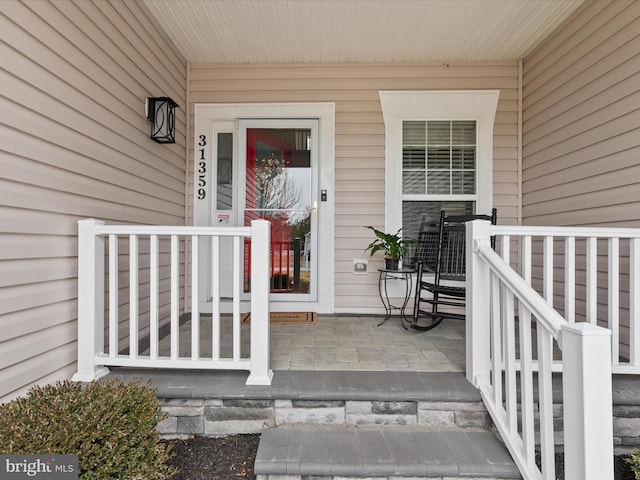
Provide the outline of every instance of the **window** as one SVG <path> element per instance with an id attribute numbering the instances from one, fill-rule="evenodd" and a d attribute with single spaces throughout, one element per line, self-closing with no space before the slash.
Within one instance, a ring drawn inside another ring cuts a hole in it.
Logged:
<path id="1" fill-rule="evenodd" d="M 476 121 L 403 121 L 403 194 L 475 194 L 475 173 Z"/>
<path id="2" fill-rule="evenodd" d="M 417 238 L 420 231 L 427 225 L 432 225 L 438 218 L 441 209 L 458 214 L 473 213 L 475 201 L 476 187 L 476 120 L 455 120 L 441 121 L 402 121 L 402 223 L 403 231 L 408 237 Z M 455 196 L 463 194 L 468 201 L 437 201 L 435 196 Z"/>
<path id="3" fill-rule="evenodd" d="M 402 226 L 404 235 L 415 239 L 423 226 L 438 222 L 440 210 L 444 209 L 450 214 L 488 213 L 493 206 L 492 169 L 493 127 L 499 92 L 494 90 L 468 91 L 381 91 L 380 96 L 385 125 L 385 230 L 395 231 Z"/>
<path id="4" fill-rule="evenodd" d="M 233 204 L 233 133 L 218 133 L 217 150 L 217 170 L 216 189 L 217 193 L 216 206 L 216 210 L 233 210 Z"/>

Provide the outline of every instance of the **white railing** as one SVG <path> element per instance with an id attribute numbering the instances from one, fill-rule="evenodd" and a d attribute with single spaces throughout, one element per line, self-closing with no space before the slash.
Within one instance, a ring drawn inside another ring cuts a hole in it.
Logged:
<path id="1" fill-rule="evenodd" d="M 483 400 L 495 424 L 524 478 L 541 479 L 555 478 L 555 439 L 553 385 L 554 345 L 561 356 L 565 479 L 613 479 L 613 438 L 611 364 L 611 332 L 592 323 L 570 323 L 551 307 L 551 303 L 530 287 L 531 269 L 531 256 L 525 253 L 520 259 L 522 275 L 510 267 L 510 243 L 506 235 L 516 235 L 517 227 L 512 227 L 507 234 L 502 227 L 491 226 L 489 222 L 475 221 L 467 225 L 467 377 L 481 392 Z M 490 236 L 498 234 L 501 256 L 490 247 Z M 531 229 L 531 235 L 539 234 L 542 229 Z"/>
<path id="2" fill-rule="evenodd" d="M 78 371 L 74 377 L 75 381 L 90 381 L 106 374 L 109 366 L 188 369 L 208 369 L 249 370 L 247 385 L 270 385 L 273 374 L 269 367 L 269 263 L 270 223 L 264 220 L 252 221 L 250 227 L 218 227 L 107 225 L 101 221 L 89 219 L 79 221 L 78 256 Z M 233 287 L 231 323 L 232 337 L 231 352 L 221 355 L 221 307 L 219 264 L 221 237 L 231 238 L 233 246 Z M 242 261 L 246 238 L 250 238 L 251 300 L 250 355 L 242 357 L 241 349 L 241 305 Z M 210 316 L 201 317 L 199 309 L 199 268 L 210 268 L 212 307 L 209 342 L 210 352 L 205 355 L 201 352 L 201 326 Z M 189 251 L 191 259 L 190 330 L 180 332 L 181 286 L 185 281 L 185 259 Z M 160 330 L 169 330 L 166 350 L 160 348 Z M 202 245 L 210 247 L 210 265 L 203 265 Z M 181 336 L 190 336 L 185 354 L 181 352 Z M 148 348 L 140 351 L 143 337 Z M 127 243 L 129 248 L 124 252 L 121 245 Z M 201 242 L 205 237 L 211 241 Z"/>
<path id="3" fill-rule="evenodd" d="M 568 322 L 584 322 L 605 327 L 611 331 L 611 361 L 613 373 L 640 374 L 640 229 L 604 228 L 505 226 L 493 226 L 490 233 L 496 236 L 502 258 L 519 269 L 521 276 L 541 294 L 547 303 L 560 312 Z M 520 252 L 514 256 L 515 262 L 510 261 L 512 251 Z M 559 368 L 556 363 L 554 370 Z"/>

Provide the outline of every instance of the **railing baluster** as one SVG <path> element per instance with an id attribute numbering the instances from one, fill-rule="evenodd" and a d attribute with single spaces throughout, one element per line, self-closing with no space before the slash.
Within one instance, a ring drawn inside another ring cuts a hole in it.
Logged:
<path id="1" fill-rule="evenodd" d="M 212 308 L 212 360 L 220 360 L 220 338 L 221 334 L 220 299 L 220 271 L 219 267 L 220 249 L 220 241 L 219 237 L 211 237 L 211 286 Z"/>
<path id="2" fill-rule="evenodd" d="M 520 357 L 520 378 L 521 400 L 522 422 L 522 434 L 524 454 L 528 468 L 534 467 L 535 462 L 535 438 L 534 415 L 534 400 L 532 359 L 532 345 L 531 312 L 519 301 L 519 321 Z"/>
<path id="3" fill-rule="evenodd" d="M 179 248 L 178 235 L 171 235 L 170 245 L 171 271 L 170 269 L 171 299 L 171 313 L 170 322 L 171 326 L 170 350 L 170 355 L 172 360 L 177 360 L 179 356 Z"/>
<path id="4" fill-rule="evenodd" d="M 159 279 L 159 242 L 158 235 L 150 235 L 150 320 L 150 359 L 158 359 L 159 329 L 159 289 L 158 285 Z"/>
<path id="5" fill-rule="evenodd" d="M 553 281 L 554 277 L 553 273 L 553 246 L 553 236 L 544 236 L 543 257 L 543 295 L 546 301 L 549 305 L 553 306 Z"/>
<path id="6" fill-rule="evenodd" d="M 505 263 L 510 264 L 510 236 L 506 235 L 501 238 L 500 247 L 501 256 L 505 262 Z"/>
<path id="7" fill-rule="evenodd" d="M 597 237 L 588 237 L 587 240 L 586 265 L 586 322 L 593 324 L 597 324 L 597 249 Z"/>
<path id="8" fill-rule="evenodd" d="M 568 322 L 573 323 L 575 322 L 575 236 L 570 236 L 565 239 L 565 318 Z"/>
<path id="9" fill-rule="evenodd" d="M 506 410 L 510 430 L 515 430 L 517 419 L 517 402 L 516 389 L 517 391 L 515 364 L 516 360 L 515 345 L 514 304 L 513 294 L 505 288 L 502 294 L 503 310 L 504 345 Z M 504 237 L 501 246 L 501 257 L 508 266 L 510 263 L 510 246 L 509 237 Z"/>
<path id="10" fill-rule="evenodd" d="M 640 365 L 640 238 L 634 238 L 630 240 L 630 252 L 629 267 L 630 271 L 629 282 L 629 292 L 630 300 L 629 311 L 630 333 L 630 363 L 633 365 Z"/>
<path id="11" fill-rule="evenodd" d="M 527 466 L 531 468 L 535 463 L 535 446 L 534 407 L 533 370 L 532 365 L 533 359 L 532 348 L 531 311 L 519 302 L 520 328 L 521 389 L 522 427 L 523 446 Z M 531 286 L 532 270 L 532 237 L 527 235 L 522 238 L 522 277 L 527 285 Z"/>
<path id="12" fill-rule="evenodd" d="M 199 302 L 199 237 L 195 235 L 191 236 L 192 260 L 191 262 L 192 266 L 191 278 L 192 276 L 191 317 L 191 356 L 192 360 L 197 360 L 200 356 L 200 325 Z"/>
<path id="13" fill-rule="evenodd" d="M 619 365 L 619 239 L 615 237 L 609 239 L 608 244 L 608 327 L 611 332 L 611 357 L 612 365 Z"/>
<path id="14" fill-rule="evenodd" d="M 491 352 L 493 356 L 492 360 L 493 388 L 494 403 L 498 406 L 502 404 L 503 391 L 502 387 L 503 377 L 502 379 L 503 360 L 502 356 L 503 350 L 502 338 L 500 324 L 500 283 L 497 276 L 491 274 L 491 307 L 490 311 L 491 333 Z"/>
<path id="15" fill-rule="evenodd" d="M 553 351 L 553 339 L 550 333 L 540 325 L 538 325 L 537 332 L 537 344 L 539 367 L 538 377 L 539 389 L 539 396 L 538 401 L 539 405 L 540 427 L 540 445 L 542 464 L 542 477 L 545 479 L 555 479 L 554 435 L 553 426 L 553 407 L 551 367 Z"/>
<path id="16" fill-rule="evenodd" d="M 517 423 L 517 390 L 515 364 L 515 336 L 514 313 L 514 303 L 513 294 L 509 289 L 505 288 L 502 294 L 503 310 L 502 314 L 503 322 L 504 336 L 506 340 L 505 345 L 505 392 L 506 408 L 508 425 L 511 431 L 516 431 Z"/>
<path id="17" fill-rule="evenodd" d="M 528 235 L 523 237 L 522 269 L 522 277 L 527 285 L 531 286 L 532 272 L 532 237 Z"/>
<path id="18" fill-rule="evenodd" d="M 236 267 L 233 273 L 233 361 L 239 361 L 241 354 L 241 335 L 240 296 L 241 272 Z M 240 237 L 233 237 L 233 265 L 240 265 L 240 256 L 242 249 L 242 245 Z"/>
<path id="19" fill-rule="evenodd" d="M 504 359 L 503 357 L 505 376 L 504 380 L 505 386 L 505 405 L 507 416 L 507 422 L 511 431 L 515 429 L 518 416 L 518 408 L 516 394 L 516 359 L 515 344 L 514 311 L 513 296 L 507 288 L 501 289 L 497 277 L 493 288 L 501 292 L 502 308 L 502 314 L 497 316 L 502 319 L 503 343 Z M 509 236 L 504 236 L 500 246 L 500 255 L 505 263 L 509 266 L 511 253 L 509 249 L 510 245 Z"/>
<path id="20" fill-rule="evenodd" d="M 130 358 L 138 358 L 138 326 L 139 300 L 138 289 L 139 285 L 138 256 L 138 239 L 137 235 L 130 235 L 129 240 L 129 294 L 129 346 L 129 354 Z"/>
<path id="21" fill-rule="evenodd" d="M 109 356 L 114 357 L 118 355 L 119 349 L 119 329 L 118 322 L 119 318 L 118 305 L 118 254 L 118 239 L 117 235 L 109 235 L 109 275 L 108 279 L 109 291 L 109 301 Z"/>

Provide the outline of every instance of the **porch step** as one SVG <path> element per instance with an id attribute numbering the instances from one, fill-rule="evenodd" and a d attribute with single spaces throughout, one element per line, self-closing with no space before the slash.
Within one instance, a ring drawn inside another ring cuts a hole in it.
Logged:
<path id="1" fill-rule="evenodd" d="M 491 432 L 483 431 L 432 431 L 418 428 L 396 427 L 361 428 L 357 427 L 340 428 L 324 426 L 316 427 L 301 426 L 293 428 L 276 428 L 262 432 L 255 462 L 254 471 L 259 480 L 293 479 L 315 477 L 329 480 L 338 476 L 341 480 L 362 478 L 393 479 L 410 476 L 412 480 L 432 478 L 470 478 L 519 479 L 521 475 L 507 451 Z"/>

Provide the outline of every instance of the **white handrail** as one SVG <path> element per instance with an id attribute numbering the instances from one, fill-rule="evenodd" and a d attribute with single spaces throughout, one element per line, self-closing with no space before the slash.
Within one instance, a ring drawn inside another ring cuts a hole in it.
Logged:
<path id="1" fill-rule="evenodd" d="M 109 225 L 97 223 L 95 227 L 95 235 L 102 235 L 167 235 L 188 236 L 197 235 L 216 236 L 220 237 L 229 236 L 233 237 L 238 236 L 250 237 L 252 234 L 252 227 L 220 227 L 190 226 L 167 226 L 145 225 Z"/>
<path id="2" fill-rule="evenodd" d="M 510 289 L 520 302 L 524 304 L 529 311 L 536 316 L 538 320 L 552 335 L 560 344 L 561 340 L 560 335 L 562 329 L 562 325 L 566 322 L 561 315 L 547 304 L 539 301 L 540 297 L 537 292 L 524 281 L 514 270 L 510 268 L 492 248 L 487 246 L 478 246 L 473 250 L 490 265 L 492 272 Z"/>
<path id="3" fill-rule="evenodd" d="M 532 226 L 493 225 L 490 228 L 492 235 L 535 236 L 542 237 L 546 236 L 561 237 L 592 237 L 607 238 L 611 237 L 626 238 L 640 238 L 640 229 L 636 228 L 602 227 L 576 227 Z"/>

